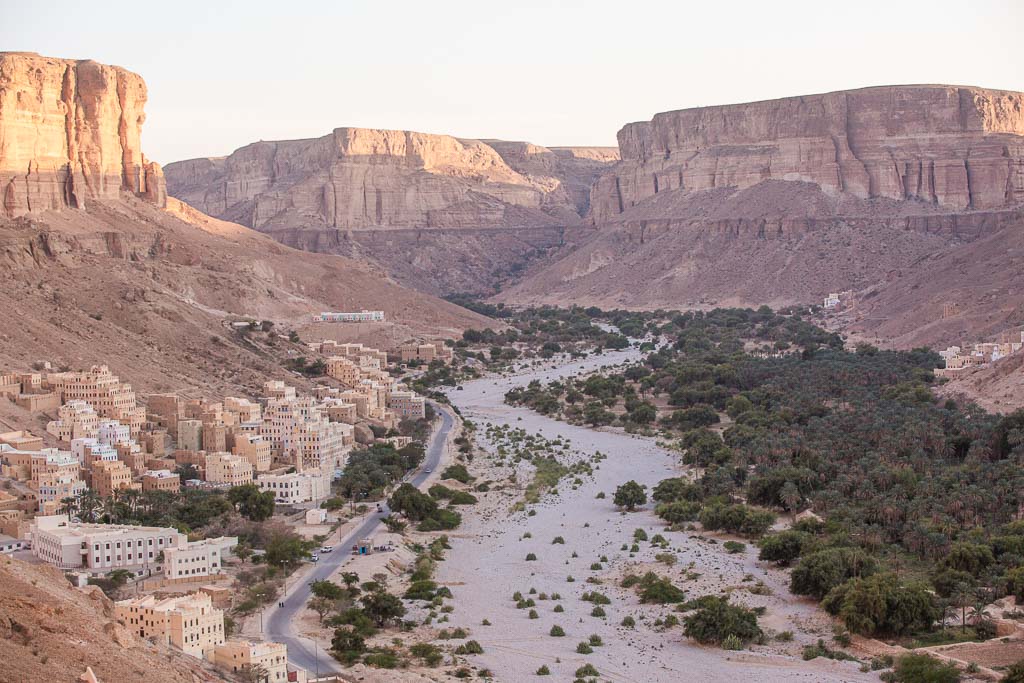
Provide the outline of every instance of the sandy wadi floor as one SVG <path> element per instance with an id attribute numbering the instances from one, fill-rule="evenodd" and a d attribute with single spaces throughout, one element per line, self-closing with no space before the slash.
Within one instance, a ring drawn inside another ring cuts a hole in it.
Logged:
<path id="1" fill-rule="evenodd" d="M 729 554 L 720 546 L 724 537 L 667 531 L 649 509 L 622 515 L 611 502 L 615 487 L 631 478 L 652 488 L 660 479 L 681 474 L 672 453 L 657 446 L 653 439 L 569 425 L 502 403 L 506 390 L 538 379 L 542 382 L 638 358 L 638 350 L 630 349 L 568 363 L 521 369 L 512 376 L 478 379 L 448 394 L 466 417 L 477 423 L 479 443 L 493 453 L 485 435 L 487 425 L 506 425 L 553 439 L 571 440 L 571 457 L 589 458 L 599 451 L 606 456 L 574 491 L 570 479 L 563 479 L 557 495 L 544 495 L 533 516 L 509 510 L 521 497 L 531 466 L 519 464 L 517 485 L 487 494 L 479 504 L 465 509 L 463 526 L 451 537 L 452 550 L 438 568 L 437 581 L 450 586 L 455 598 L 450 624 L 468 627 L 485 652 L 474 659 L 502 681 L 532 680 L 541 664 L 549 667 L 553 680 L 569 680 L 581 665 L 595 665 L 603 681 L 855 681 L 878 680 L 877 674 L 860 673 L 856 663 L 818 659 L 806 662 L 799 657 L 803 645 L 831 636 L 831 622 L 811 603 L 788 594 L 786 573 L 757 563 L 755 547 L 748 543 L 744 553 Z M 692 597 L 729 590 L 735 602 L 768 609 L 759 622 L 766 631 L 793 631 L 793 642 L 776 642 L 739 652 L 696 646 L 683 637 L 681 625 L 664 630 L 653 622 L 674 612 L 671 606 L 641 605 L 634 592 L 618 586 L 620 578 L 628 572 L 641 574 L 649 569 L 670 577 Z M 629 551 L 636 528 L 643 528 L 649 538 L 661 532 L 679 561 L 671 568 L 655 561 L 654 554 L 666 551 L 644 541 L 633 558 Z M 488 456 L 478 456 L 471 469 L 480 480 L 506 481 L 513 470 L 487 463 Z M 580 598 L 586 591 L 600 591 L 611 599 L 604 618 L 591 616 L 594 605 Z M 538 619 L 529 619 L 529 609 L 517 609 L 512 596 L 517 591 L 535 600 Z M 577 644 L 595 634 L 605 643 L 587 655 L 576 653 Z M 619 625 L 627 614 L 637 620 L 635 629 Z M 554 624 L 564 628 L 565 638 L 548 635 Z M 599 586 L 586 581 L 590 576 L 603 581 Z M 565 544 L 552 544 L 555 536 L 563 536 Z M 537 556 L 535 562 L 524 559 L 530 552 Z M 590 569 L 598 561 L 602 569 Z"/>

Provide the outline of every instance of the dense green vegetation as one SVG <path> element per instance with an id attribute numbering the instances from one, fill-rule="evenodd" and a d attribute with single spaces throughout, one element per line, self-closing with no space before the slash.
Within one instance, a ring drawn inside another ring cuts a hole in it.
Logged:
<path id="1" fill-rule="evenodd" d="M 414 442 L 400 449 L 386 443 L 377 443 L 367 448 L 352 452 L 339 480 L 336 484 L 336 489 L 347 498 L 352 500 L 377 499 L 383 497 L 385 489 L 399 480 L 423 461 L 425 453 L 424 447 L 419 442 Z"/>
<path id="2" fill-rule="evenodd" d="M 658 515 L 672 526 L 699 522 L 707 529 L 757 537 L 766 533 L 778 513 L 792 514 L 811 509 L 825 521 L 809 520 L 761 539 L 761 559 L 792 566 L 792 590 L 818 598 L 854 632 L 899 637 L 929 631 L 946 613 L 1012 593 L 1024 596 L 1024 522 L 1013 521 L 1024 500 L 1024 411 L 1000 418 L 970 404 L 939 400 L 931 390 L 941 358 L 928 349 L 886 352 L 864 344 L 847 350 L 841 338 L 808 322 L 799 310 L 776 312 L 766 309 L 720 309 L 708 312 L 636 314 L 657 344 L 644 360 L 615 372 L 565 379 L 544 386 L 536 382 L 507 394 L 506 401 L 581 424 L 622 426 L 631 431 L 659 431 L 674 444 L 683 462 L 694 466 L 693 477 L 665 480 L 651 491 Z"/>

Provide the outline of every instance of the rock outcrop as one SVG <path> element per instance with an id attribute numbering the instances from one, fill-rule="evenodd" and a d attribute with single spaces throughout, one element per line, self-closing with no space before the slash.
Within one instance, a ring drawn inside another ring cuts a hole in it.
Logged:
<path id="1" fill-rule="evenodd" d="M 563 228 L 581 224 L 589 210 L 590 190 L 595 180 L 619 158 L 616 148 L 547 148 L 526 142 L 463 139 L 405 131 L 341 128 L 320 139 L 252 143 L 223 158 L 204 158 L 171 163 L 165 168 L 170 194 L 203 212 L 266 232 L 286 245 L 313 251 L 346 255 L 376 262 L 400 283 L 431 293 L 491 293 L 530 263 L 561 243 Z"/>
<path id="2" fill-rule="evenodd" d="M 143 78 L 124 69 L 87 60 L 80 61 L 43 57 L 33 53 L 0 53 L 0 197 L 3 215 L 12 217 L 38 211 L 85 207 L 91 199 L 116 199 L 125 192 L 140 196 L 161 207 L 166 201 L 166 189 L 160 166 L 147 161 L 141 151 L 140 139 L 147 93 Z"/>
<path id="3" fill-rule="evenodd" d="M 558 259 L 532 271 L 496 298 L 507 303 L 560 303 L 637 308 L 707 308 L 719 305 L 757 306 L 817 303 L 830 291 L 861 292 L 855 328 L 902 345 L 954 342 L 969 328 L 976 333 L 1004 328 L 1019 316 L 1024 297 L 1019 287 L 1019 248 L 1024 221 L 1024 93 L 951 86 L 893 86 L 660 113 L 648 122 L 625 125 L 618 135 L 622 160 L 593 185 L 588 230 L 567 231 Z M 945 304 L 958 303 L 967 314 L 943 319 Z"/>
<path id="4" fill-rule="evenodd" d="M 690 192 L 726 187 L 745 188 L 770 179 L 808 181 L 830 194 L 847 193 L 859 198 L 916 200 L 952 211 L 998 209 L 1024 201 L 1024 93 L 968 87 L 922 85 L 878 87 L 742 104 L 695 108 L 658 114 L 650 121 L 625 125 L 617 134 L 623 162 L 595 185 L 591 199 L 594 223 L 600 224 L 657 194 L 679 190 Z"/>
<path id="5" fill-rule="evenodd" d="M 478 228 L 563 225 L 578 222 L 587 202 L 579 195 L 606 163 L 587 156 L 556 152 L 525 143 L 501 143 L 500 147 L 482 141 L 405 131 L 339 128 L 326 136 L 316 139 L 253 143 L 224 158 L 196 159 L 169 164 L 166 169 L 170 194 L 209 214 L 241 223 L 262 231 L 317 227 L 345 230 L 431 228 Z"/>

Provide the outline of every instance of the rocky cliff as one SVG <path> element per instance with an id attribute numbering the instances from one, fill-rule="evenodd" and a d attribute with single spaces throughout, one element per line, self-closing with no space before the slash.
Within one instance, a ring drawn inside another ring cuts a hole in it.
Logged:
<path id="1" fill-rule="evenodd" d="M 141 151 L 140 140 L 147 90 L 141 77 L 124 69 L 92 62 L 43 57 L 33 53 L 0 53 L 0 187 L 3 215 L 10 217 L 51 209 L 84 208 L 89 200 L 118 198 L 123 192 L 138 195 L 162 207 L 167 196 L 160 166 L 147 161 Z"/>
<path id="2" fill-rule="evenodd" d="M 162 194 L 156 167 L 148 164 L 138 149 L 145 86 L 138 77 L 120 69 L 85 62 L 17 54 L 1 56 L 0 152 L 5 168 L 23 168 L 1 176 L 8 200 L 0 214 L 0 310 L 18 324 L 0 325 L 0 367 L 23 368 L 41 358 L 74 368 L 104 362 L 142 391 L 256 392 L 266 379 L 306 380 L 285 369 L 283 362 L 303 349 L 287 340 L 292 330 L 305 339 L 331 337 L 389 347 L 412 338 L 452 338 L 468 327 L 490 327 L 496 323 L 460 307 L 399 286 L 367 260 L 299 252 L 245 226 L 215 219 Z M 312 323 L 313 312 L 360 309 L 384 310 L 387 322 L 346 328 Z M 274 322 L 274 331 L 265 335 L 236 334 L 229 322 L 241 320 Z M 52 680 L 15 675 L 11 680 Z"/>
<path id="3" fill-rule="evenodd" d="M 564 226 L 580 224 L 588 212 L 591 186 L 619 157 L 615 148 L 547 148 L 526 142 L 464 139 L 406 131 L 340 128 L 319 139 L 253 143 L 223 158 L 194 159 L 170 164 L 165 168 L 171 195 L 211 215 L 248 225 L 293 247 L 352 256 L 376 262 L 401 283 L 432 293 L 473 292 L 488 293 L 539 255 L 560 244 Z"/>
<path id="4" fill-rule="evenodd" d="M 1019 281 L 1019 243 L 1024 213 L 1024 94 L 969 87 L 939 86 L 894 86 L 662 113 L 648 122 L 625 125 L 618 135 L 622 160 L 598 180 L 592 189 L 589 229 L 567 232 L 559 256 L 498 296 L 509 303 L 573 303 L 640 308 L 705 308 L 720 305 L 782 305 L 819 302 L 830 291 L 860 291 L 874 303 L 860 306 L 862 328 L 899 344 L 955 341 L 966 329 L 985 330 L 1009 324 L 1024 306 L 1024 293 L 1008 284 Z M 959 303 L 965 314 L 936 324 L 947 303 Z M 964 268 L 972 253 L 984 267 Z"/>
<path id="5" fill-rule="evenodd" d="M 559 153 L 526 143 L 494 143 L 406 131 L 342 128 L 316 139 L 253 143 L 224 158 L 198 159 L 169 164 L 166 169 L 170 194 L 211 215 L 238 221 L 262 231 L 317 227 L 347 230 L 372 229 L 534 227 L 578 222 L 588 203 L 583 191 L 607 164 L 590 156 Z"/>
<path id="6" fill-rule="evenodd" d="M 742 104 L 696 108 L 658 114 L 650 121 L 625 125 L 617 134 L 623 162 L 595 185 L 591 198 L 594 222 L 611 220 L 636 205 L 665 191 L 682 190 L 688 192 L 727 187 L 745 188 L 769 179 L 809 181 L 829 194 L 847 193 L 856 197 L 918 201 L 949 210 L 996 209 L 1024 201 L 1024 94 L 979 88 L 935 85 L 878 87 Z"/>

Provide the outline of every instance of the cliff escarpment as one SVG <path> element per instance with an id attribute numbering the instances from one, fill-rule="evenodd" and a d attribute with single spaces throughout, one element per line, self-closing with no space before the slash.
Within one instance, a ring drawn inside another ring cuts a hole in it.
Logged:
<path id="1" fill-rule="evenodd" d="M 42 357 L 58 366 L 81 367 L 105 362 L 143 391 L 256 392 L 267 378 L 303 382 L 283 366 L 284 361 L 304 348 L 289 339 L 291 331 L 313 339 L 325 336 L 390 346 L 410 338 L 453 338 L 466 328 L 490 326 L 494 322 L 455 305 L 400 286 L 367 261 L 297 251 L 247 227 L 209 217 L 163 194 L 157 166 L 148 164 L 139 149 L 146 88 L 140 77 L 113 66 L 21 54 L 0 54 L 0 154 L 5 202 L 0 218 L 0 309 L 14 324 L 0 325 L 0 367 L 24 368 Z M 313 324 L 313 312 L 361 310 L 383 310 L 387 321 L 361 330 Z M 259 320 L 274 328 L 256 341 L 230 324 L 242 320 Z M 13 680 L 44 680 L 16 675 Z"/>
<path id="2" fill-rule="evenodd" d="M 554 226 L 579 222 L 588 207 L 589 185 L 609 163 L 593 157 L 553 151 L 527 143 L 488 142 L 406 131 L 338 127 L 329 135 L 315 139 L 252 143 L 223 158 L 195 159 L 169 164 L 166 169 L 170 194 L 211 215 L 239 222 L 262 231 L 317 227 L 341 230 L 439 228 L 497 228 Z"/>
<path id="3" fill-rule="evenodd" d="M 141 150 L 140 140 L 147 92 L 142 77 L 119 67 L 105 65 L 87 60 L 72 60 L 43 57 L 34 53 L 0 53 L 0 194 L 3 216 L 12 217 L 45 210 L 84 209 L 90 200 L 119 198 L 123 192 L 139 196 L 161 207 L 166 201 L 165 183 L 159 166 L 147 161 Z"/>
<path id="4" fill-rule="evenodd" d="M 858 309 L 865 327 L 902 342 L 947 342 L 985 318 L 989 327 L 1008 324 L 1024 304 L 1024 293 L 1010 287 L 982 305 L 972 292 L 990 283 L 1019 281 L 1019 266 L 1013 266 L 1024 214 L 1024 93 L 969 87 L 935 85 L 878 87 L 743 104 L 696 108 L 656 114 L 651 121 L 626 125 L 618 133 L 621 161 L 596 180 L 591 193 L 589 229 L 576 231 L 558 259 L 539 268 L 496 298 L 509 303 L 572 303 L 635 308 L 705 308 L 720 305 L 783 305 L 817 303 L 829 292 L 862 292 L 877 302 Z M 915 275 L 929 264 L 960 263 L 963 255 L 978 253 L 984 243 L 992 254 L 1003 243 L 1014 256 L 990 261 L 985 273 L 957 268 L 919 280 Z M 952 303 L 965 313 L 935 325 Z M 904 287 L 918 296 L 883 297 L 872 288 L 894 293 Z"/>
<path id="5" fill-rule="evenodd" d="M 314 251 L 354 256 L 377 263 L 399 282 L 435 294 L 470 292 L 488 294 L 560 243 L 563 228 L 581 224 L 589 210 L 591 185 L 619 158 L 615 148 L 547 148 L 526 142 L 466 139 L 406 131 L 338 127 L 328 136 L 314 139 L 253 143 L 225 157 L 196 159 L 169 164 L 165 170 L 171 195 L 206 213 L 263 231 L 289 246 Z"/>
<path id="6" fill-rule="evenodd" d="M 671 191 L 695 192 L 725 187 L 746 188 L 769 179 L 813 182 L 829 195 L 844 193 L 864 199 L 914 200 L 950 211 L 999 209 L 1024 201 L 1024 93 L 970 87 L 921 85 L 877 87 L 742 104 L 695 108 L 657 114 L 651 121 L 628 124 L 617 133 L 622 162 L 595 185 L 591 199 L 594 223 L 610 221 L 652 196 Z"/>

